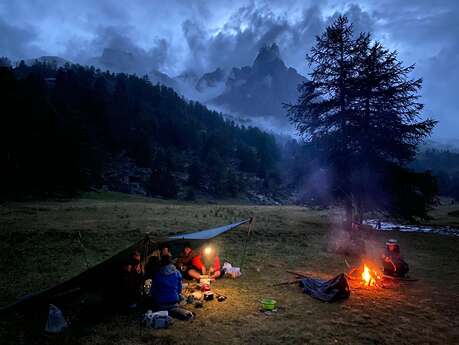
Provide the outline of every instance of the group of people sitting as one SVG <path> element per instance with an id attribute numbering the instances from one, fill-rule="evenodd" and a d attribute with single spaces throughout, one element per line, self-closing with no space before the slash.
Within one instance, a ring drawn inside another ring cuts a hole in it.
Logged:
<path id="1" fill-rule="evenodd" d="M 118 285 L 116 291 L 116 299 L 121 307 L 135 308 L 142 299 L 142 294 L 145 300 L 149 303 L 151 308 L 158 310 L 169 310 L 169 312 L 180 312 L 177 308 L 181 299 L 182 285 L 182 279 L 193 280 L 199 280 L 202 275 L 207 275 L 211 280 L 215 280 L 221 276 L 220 260 L 215 248 L 207 246 L 197 251 L 194 251 L 190 243 L 185 243 L 182 251 L 177 260 L 173 259 L 169 244 L 163 244 L 159 251 L 154 251 L 146 260 L 145 268 L 142 264 L 142 258 L 140 252 L 134 251 L 127 261 L 121 268 Z M 145 295 L 145 282 L 151 283 L 148 289 L 150 291 Z"/>

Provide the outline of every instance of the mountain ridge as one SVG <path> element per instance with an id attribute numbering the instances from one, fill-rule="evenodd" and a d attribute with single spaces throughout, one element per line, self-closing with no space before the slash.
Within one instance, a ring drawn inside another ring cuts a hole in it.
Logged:
<path id="1" fill-rule="evenodd" d="M 110 48 L 105 48 L 100 56 L 89 59 L 87 63 L 103 70 L 108 70 L 118 73 L 135 73 L 140 76 L 147 75 L 152 84 L 160 84 L 172 88 L 187 99 L 198 101 L 221 111 L 253 122 L 263 127 L 263 123 L 273 122 L 285 128 L 289 128 L 286 112 L 281 104 L 296 102 L 298 93 L 298 85 L 308 80 L 293 68 L 287 66 L 282 59 L 279 46 L 275 43 L 261 47 L 251 65 L 242 66 L 225 69 L 221 67 L 201 74 L 188 70 L 174 77 L 153 68 L 147 70 L 140 66 L 141 58 L 131 52 Z M 58 57 L 40 57 L 29 61 L 53 62 L 58 61 L 57 65 L 60 66 L 69 61 Z"/>

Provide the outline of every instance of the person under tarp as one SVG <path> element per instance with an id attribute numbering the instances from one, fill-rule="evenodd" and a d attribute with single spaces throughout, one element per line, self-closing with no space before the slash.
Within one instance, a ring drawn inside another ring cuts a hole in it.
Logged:
<path id="1" fill-rule="evenodd" d="M 105 288 L 105 298 L 107 305 L 121 309 L 129 309 L 137 307 L 137 306 L 141 300 L 141 289 L 144 280 L 143 276 L 144 274 L 141 262 L 141 256 L 138 251 L 134 251 L 124 262 L 119 269 L 115 271 L 109 282 Z"/>
<path id="2" fill-rule="evenodd" d="M 161 258 L 160 267 L 153 277 L 151 287 L 151 296 L 153 304 L 153 309 L 157 311 L 167 310 L 170 316 L 184 320 L 190 320 L 194 315 L 189 311 L 180 307 L 179 303 L 181 299 L 182 281 L 182 276 L 173 263 L 170 255 L 164 253 Z"/>
<path id="3" fill-rule="evenodd" d="M 401 255 L 400 248 L 399 244 L 398 244 L 397 240 L 393 239 L 389 239 L 386 243 L 386 247 L 384 252 L 382 255 L 382 261 L 384 273 L 386 275 L 397 277 L 405 277 L 409 270 L 409 266 L 404 260 Z"/>
<path id="4" fill-rule="evenodd" d="M 220 259 L 217 252 L 215 247 L 210 244 L 207 244 L 201 248 L 199 254 L 195 256 L 192 260 L 192 265 L 195 270 L 203 275 L 208 275 L 210 279 L 215 280 L 221 276 L 221 270 Z"/>
<path id="5" fill-rule="evenodd" d="M 148 279 L 152 279 L 156 273 L 160 270 L 162 257 L 166 255 L 172 256 L 170 249 L 170 245 L 166 242 L 162 243 L 160 249 L 158 250 L 153 251 L 151 255 L 149 256 L 148 261 L 145 266 L 145 278 Z"/>
<path id="6" fill-rule="evenodd" d="M 201 273 L 197 271 L 194 267 L 192 263 L 193 260 L 198 254 L 194 251 L 190 242 L 185 242 L 182 252 L 177 260 L 175 264 L 178 270 L 180 270 L 184 279 L 189 280 L 195 279 L 199 280 Z"/>

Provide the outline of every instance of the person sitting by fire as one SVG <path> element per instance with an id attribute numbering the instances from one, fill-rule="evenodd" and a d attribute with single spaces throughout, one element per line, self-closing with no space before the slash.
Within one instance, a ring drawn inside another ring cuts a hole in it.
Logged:
<path id="1" fill-rule="evenodd" d="M 220 277 L 221 275 L 220 259 L 218 255 L 214 246 L 208 245 L 204 245 L 199 254 L 195 256 L 192 260 L 192 265 L 194 270 L 203 275 L 208 275 L 210 279 L 214 280 Z"/>
<path id="2" fill-rule="evenodd" d="M 197 255 L 192 248 L 191 243 L 187 242 L 184 245 L 182 252 L 176 262 L 176 266 L 178 270 L 180 270 L 184 279 L 190 280 L 194 279 L 199 280 L 201 275 L 199 271 L 194 268 L 192 261 Z"/>
<path id="3" fill-rule="evenodd" d="M 145 277 L 148 279 L 152 279 L 159 270 L 161 267 L 161 260 L 163 256 L 168 256 L 172 257 L 169 244 L 167 243 L 163 243 L 160 248 L 159 250 L 156 250 L 151 254 L 145 267 Z"/>
<path id="4" fill-rule="evenodd" d="M 389 239 L 386 243 L 386 247 L 384 252 L 382 255 L 382 259 L 384 274 L 397 277 L 403 277 L 407 274 L 409 270 L 409 266 L 403 259 L 400 252 L 400 247 L 396 239 Z"/>

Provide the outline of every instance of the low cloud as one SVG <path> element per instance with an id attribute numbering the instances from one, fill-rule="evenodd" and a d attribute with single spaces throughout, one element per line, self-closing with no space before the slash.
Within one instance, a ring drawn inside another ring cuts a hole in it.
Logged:
<path id="1" fill-rule="evenodd" d="M 98 30 L 95 38 L 90 41 L 83 51 L 79 52 L 80 56 L 75 57 L 76 61 L 81 61 L 118 71 L 128 72 L 132 73 L 145 74 L 154 69 L 157 70 L 162 69 L 165 65 L 169 63 L 169 42 L 165 39 L 154 39 L 150 44 L 148 49 L 144 49 L 134 42 L 128 33 L 132 29 L 128 27 L 122 29 L 113 27 L 103 27 Z M 95 56 L 90 56 L 90 51 Z"/>
<path id="2" fill-rule="evenodd" d="M 28 28 L 23 28 L 17 27 L 8 23 L 0 17 L 0 55 L 14 60 L 24 58 L 28 58 L 44 54 L 45 51 L 41 49 L 33 42 L 36 35 L 32 29 Z"/>

